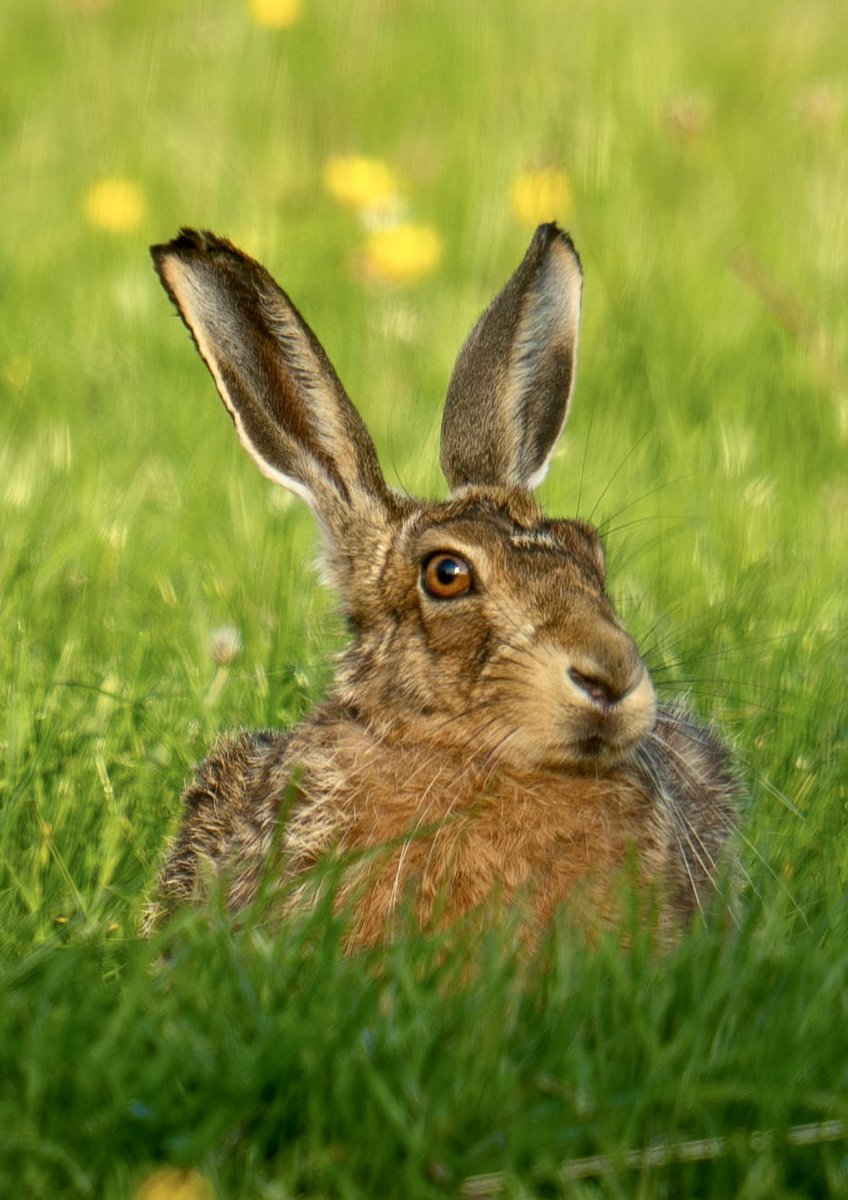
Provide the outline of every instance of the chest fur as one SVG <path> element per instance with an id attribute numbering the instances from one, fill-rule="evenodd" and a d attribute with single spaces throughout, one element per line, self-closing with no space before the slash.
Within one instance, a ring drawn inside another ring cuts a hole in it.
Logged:
<path id="1" fill-rule="evenodd" d="M 292 870 L 298 873 L 331 851 L 346 860 L 338 902 L 354 906 L 354 941 L 365 945 L 384 937 L 399 909 L 408 904 L 421 925 L 442 924 L 492 901 L 525 898 L 544 922 L 560 902 L 576 890 L 601 920 L 612 913 L 620 870 L 635 853 L 641 871 L 652 878 L 663 861 L 666 835 L 644 791 L 624 774 L 611 777 L 516 771 L 436 756 L 423 747 L 402 749 L 362 745 L 347 748 L 336 743 L 324 754 L 314 748 L 300 760 L 299 800 L 287 823 L 283 845 Z"/>

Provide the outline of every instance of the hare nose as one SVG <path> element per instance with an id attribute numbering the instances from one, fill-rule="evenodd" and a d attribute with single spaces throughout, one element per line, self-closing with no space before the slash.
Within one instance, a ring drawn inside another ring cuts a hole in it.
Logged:
<path id="1" fill-rule="evenodd" d="M 597 673 L 590 674 L 582 672 L 571 666 L 568 670 L 568 675 L 572 682 L 582 691 L 600 708 L 604 711 L 622 699 L 636 686 L 641 675 L 641 671 L 627 674 L 627 678 L 609 678 Z"/>
<path id="2" fill-rule="evenodd" d="M 569 677 L 576 686 L 585 693 L 597 704 L 604 709 L 608 708 L 616 699 L 612 685 L 598 676 L 587 675 L 572 667 L 568 671 Z"/>

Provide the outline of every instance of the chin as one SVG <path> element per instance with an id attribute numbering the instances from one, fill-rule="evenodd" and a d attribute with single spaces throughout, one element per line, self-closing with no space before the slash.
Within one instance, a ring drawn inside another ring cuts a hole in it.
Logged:
<path id="1" fill-rule="evenodd" d="M 572 725 L 565 729 L 558 723 L 546 723 L 548 728 L 524 724 L 505 727 L 503 731 L 505 747 L 501 760 L 517 768 L 545 771 L 601 774 L 618 766 L 650 731 L 651 724 L 640 722 L 618 723 L 615 729 L 610 721 L 602 723 L 592 720 L 575 729 Z"/>
<path id="2" fill-rule="evenodd" d="M 581 737 L 573 737 L 560 741 L 556 745 L 547 747 L 539 757 L 538 765 L 546 769 L 561 771 L 575 770 L 584 773 L 600 774 L 616 767 L 623 761 L 641 738 L 630 738 L 614 741 L 596 733 L 591 733 Z"/>

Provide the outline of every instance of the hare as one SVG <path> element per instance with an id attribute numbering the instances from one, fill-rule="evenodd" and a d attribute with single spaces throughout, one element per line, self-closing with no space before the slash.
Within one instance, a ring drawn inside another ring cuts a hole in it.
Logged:
<path id="1" fill-rule="evenodd" d="M 451 495 L 439 502 L 409 498 L 386 485 L 371 438 L 314 333 L 264 268 L 223 239 L 190 229 L 152 251 L 155 267 L 208 367 L 245 448 L 268 478 L 304 498 L 321 524 L 327 575 L 340 594 L 351 635 L 327 699 L 290 732 L 243 733 L 221 740 L 184 792 L 184 819 L 144 918 L 148 934 L 183 902 L 200 900 L 212 876 L 219 880 L 231 910 L 243 909 L 268 878 L 283 912 L 307 901 L 309 869 L 325 858 L 341 862 L 337 902 L 351 908 L 351 946 L 371 945 L 388 937 L 404 904 L 422 928 L 444 925 L 463 914 L 521 900 L 538 930 L 570 893 L 591 920 L 615 918 L 622 871 L 629 863 L 659 901 L 664 927 L 675 931 L 713 891 L 719 858 L 737 822 L 736 788 L 724 747 L 682 709 L 658 706 L 650 674 L 606 596 L 604 556 L 596 530 L 581 520 L 546 518 L 534 499 L 565 421 L 574 382 L 582 290 L 581 262 L 568 235 L 549 223 L 539 227 L 519 267 L 467 336 L 450 380 L 441 433 L 441 464 Z"/>

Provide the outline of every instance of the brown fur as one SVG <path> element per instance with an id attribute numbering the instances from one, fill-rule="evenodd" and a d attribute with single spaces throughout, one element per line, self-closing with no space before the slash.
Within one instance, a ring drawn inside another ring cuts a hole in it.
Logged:
<path id="1" fill-rule="evenodd" d="M 423 928 L 521 899 L 541 927 L 567 896 L 590 922 L 615 919 L 622 873 L 631 863 L 662 904 L 662 924 L 671 930 L 700 906 L 713 889 L 719 857 L 736 821 L 735 790 L 722 746 L 683 711 L 657 707 L 648 672 L 606 598 L 604 558 L 596 532 L 584 522 L 546 519 L 531 495 L 562 427 L 573 381 L 580 300 L 580 265 L 569 241 L 553 227 L 542 227 L 514 277 L 471 332 L 452 380 L 443 430 L 442 458 L 453 492 L 443 503 L 398 497 L 384 485 L 369 436 L 307 325 L 263 269 L 214 236 L 188 233 L 154 252 L 157 267 L 194 336 L 248 449 L 268 475 L 307 498 L 325 527 L 328 572 L 340 591 L 353 634 L 326 702 L 289 733 L 244 734 L 221 742 L 185 792 L 183 827 L 167 859 L 144 924 L 148 933 L 184 902 L 201 900 L 210 875 L 220 878 L 231 909 L 244 909 L 264 882 L 273 894 L 271 910 L 282 916 L 315 895 L 309 869 L 333 858 L 341 864 L 336 903 L 352 909 L 351 946 L 372 944 L 388 936 L 406 903 Z M 428 591 L 424 567 L 438 551 L 470 565 L 469 593 L 446 598 Z"/>
<path id="2" fill-rule="evenodd" d="M 367 945 L 390 934 L 393 919 L 410 896 L 421 926 L 448 921 L 495 898 L 505 901 L 526 894 L 540 923 L 580 884 L 582 903 L 593 920 L 617 914 L 618 877 L 634 853 L 645 881 L 658 885 L 666 899 L 666 923 L 679 924 L 709 895 L 724 841 L 735 823 L 733 788 L 721 748 L 705 730 L 691 725 L 681 714 L 661 709 L 655 733 L 625 763 L 601 775 L 577 771 L 525 770 L 423 744 L 383 742 L 330 702 L 292 735 L 248 733 L 221 742 L 186 792 L 183 830 L 169 857 L 146 922 L 151 930 L 181 902 L 200 899 L 204 862 L 225 879 L 229 906 L 236 912 L 252 902 L 272 855 L 276 882 L 288 909 L 310 894 L 310 887 L 292 891 L 291 883 L 329 854 L 353 856 L 337 896 L 340 905 L 357 896 L 351 943 Z M 674 745 L 681 762 L 668 765 L 666 743 Z M 281 810 L 287 815 L 282 832 L 276 827 Z M 292 796 L 289 782 L 296 767 L 297 786 Z"/>

